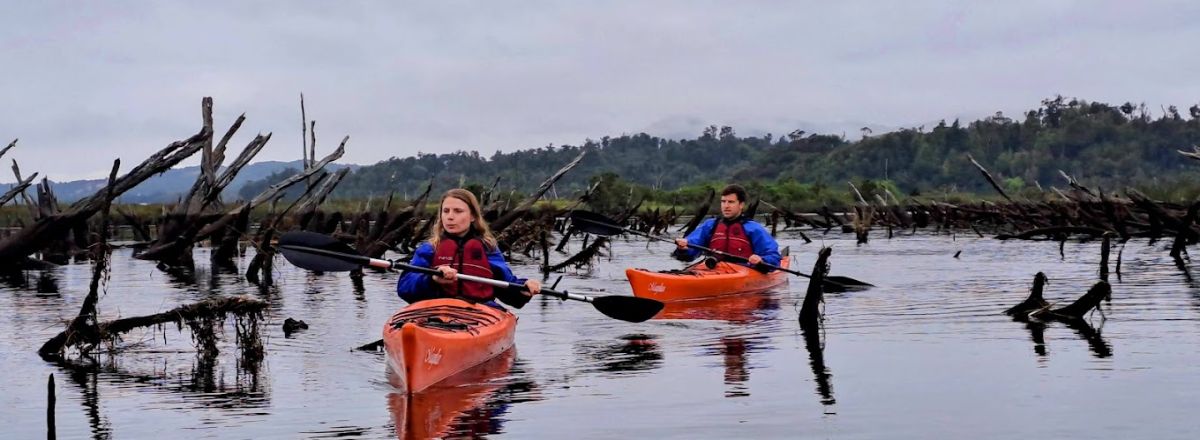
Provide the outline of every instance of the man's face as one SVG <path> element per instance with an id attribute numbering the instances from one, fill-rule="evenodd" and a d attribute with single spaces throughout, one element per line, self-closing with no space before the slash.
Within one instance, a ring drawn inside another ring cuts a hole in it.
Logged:
<path id="1" fill-rule="evenodd" d="M 738 201 L 736 194 L 728 194 L 726 195 L 722 195 L 720 199 L 722 216 L 727 219 L 733 219 L 739 217 L 742 213 L 745 206 L 744 202 Z"/>

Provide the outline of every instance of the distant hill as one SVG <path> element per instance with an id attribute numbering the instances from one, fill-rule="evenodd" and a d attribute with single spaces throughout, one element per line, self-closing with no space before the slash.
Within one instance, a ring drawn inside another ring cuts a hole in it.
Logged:
<path id="1" fill-rule="evenodd" d="M 1132 102 L 1117 105 L 1058 97 L 1042 100 L 1041 105 L 1011 118 L 999 113 L 973 121 L 947 120 L 916 127 L 860 130 L 853 140 L 844 135 L 812 133 L 799 129 L 786 133 L 742 136 L 731 127 L 708 126 L 695 138 L 665 138 L 642 133 L 588 140 L 577 146 L 552 146 L 483 156 L 473 151 L 389 159 L 359 169 L 345 178 L 332 195 L 341 198 L 382 197 L 394 190 L 397 195 L 414 194 L 433 180 L 436 193 L 453 186 L 489 187 L 498 177 L 500 191 L 530 191 L 557 169 L 583 151 L 589 152 L 580 165 L 556 184 L 556 192 L 562 196 L 585 187 L 594 176 L 609 175 L 643 187 L 666 191 L 721 182 L 760 183 L 799 183 L 845 191 L 847 181 L 888 180 L 905 193 L 970 191 L 991 192 L 990 186 L 968 159 L 968 153 L 982 164 L 1009 190 L 1066 185 L 1060 169 L 1087 186 L 1111 191 L 1133 186 L 1144 190 L 1183 191 L 1175 195 L 1183 198 L 1192 189 L 1200 190 L 1200 166 L 1176 152 L 1200 143 L 1200 103 L 1183 109 L 1169 105 L 1162 114 Z"/>
<path id="2" fill-rule="evenodd" d="M 165 203 L 174 202 L 190 189 L 200 172 L 200 166 L 191 166 L 182 168 L 172 169 L 151 178 L 122 195 L 120 201 L 124 203 Z M 298 169 L 302 166 L 300 160 L 288 162 L 276 161 L 268 161 L 252 163 L 243 168 L 225 190 L 224 195 L 227 199 L 235 197 L 246 183 L 262 179 L 289 168 Z M 93 194 L 105 185 L 105 179 L 60 182 L 50 181 L 56 196 L 61 202 L 70 203 Z M 327 167 L 334 170 L 346 167 L 357 168 L 358 165 L 333 163 Z M 6 191 L 13 184 L 0 184 L 0 191 Z"/>

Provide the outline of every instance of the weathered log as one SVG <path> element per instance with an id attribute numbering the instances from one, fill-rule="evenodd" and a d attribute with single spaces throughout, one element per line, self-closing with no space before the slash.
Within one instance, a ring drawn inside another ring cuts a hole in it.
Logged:
<path id="1" fill-rule="evenodd" d="M 257 136 L 246 146 L 242 152 L 218 177 L 216 172 L 222 165 L 226 144 L 240 127 L 245 118 L 242 114 L 227 131 L 215 148 L 212 144 L 212 134 L 204 143 L 201 171 L 187 195 L 163 221 L 158 238 L 151 248 L 154 252 L 150 256 L 158 255 L 157 260 L 175 264 L 186 263 L 190 258 L 190 247 L 171 246 L 171 242 L 190 237 L 195 228 L 219 217 L 211 218 L 204 221 L 199 220 L 218 199 L 222 191 L 264 146 L 269 141 L 271 134 Z M 203 119 L 211 134 L 212 118 L 211 111 L 212 102 L 210 98 L 205 98 L 203 105 Z M 180 250 L 178 252 L 163 252 L 164 247 Z"/>
<path id="2" fill-rule="evenodd" d="M 1042 319 L 1048 318 L 1064 320 L 1077 320 L 1081 318 L 1094 308 L 1098 307 L 1102 300 L 1111 295 L 1111 287 L 1106 281 L 1099 281 L 1086 293 L 1070 305 L 1061 308 L 1053 309 L 1043 309 L 1043 311 L 1031 313 L 1031 317 Z"/>
<path id="3" fill-rule="evenodd" d="M 589 245 L 585 245 L 581 251 L 564 261 L 546 268 L 542 268 L 542 272 L 547 274 L 561 270 L 567 267 L 582 267 L 600 255 L 602 248 L 608 244 L 608 237 L 597 237 L 596 240 Z"/>
<path id="4" fill-rule="evenodd" d="M 1012 239 L 1016 239 L 1031 240 L 1039 236 L 1047 236 L 1051 239 L 1058 240 L 1057 237 L 1075 234 L 1080 234 L 1095 237 L 1103 236 L 1107 231 L 1090 227 L 1068 226 L 1062 226 L 1060 227 L 1052 227 L 1040 228 L 1020 233 L 1016 235 L 1000 234 L 996 238 L 1001 240 Z"/>
<path id="5" fill-rule="evenodd" d="M 686 236 L 692 233 L 705 218 L 710 210 L 714 200 L 716 192 L 715 189 L 710 188 L 708 196 L 705 202 L 697 207 L 694 211 L 694 214 L 690 221 L 678 230 L 682 232 L 681 236 Z"/>
<path id="6" fill-rule="evenodd" d="M 1050 305 L 1043 297 L 1043 289 L 1047 279 L 1044 273 L 1039 272 L 1035 275 L 1030 295 L 1024 301 L 1017 305 L 1005 310 L 1005 314 L 1019 318 L 1025 318 L 1031 313 L 1038 310 L 1042 310 Z"/>
<path id="7" fill-rule="evenodd" d="M 101 341 L 101 334 L 96 327 L 97 314 L 96 307 L 99 297 L 99 285 L 107 270 L 109 251 L 107 244 L 107 235 L 108 213 L 113 195 L 113 186 L 120 163 L 118 158 L 115 162 L 109 176 L 106 197 L 106 201 L 102 206 L 102 222 L 104 226 L 101 230 L 101 234 L 98 245 L 93 248 L 94 256 L 93 276 L 89 285 L 89 292 L 84 301 L 77 316 L 70 322 L 65 330 L 47 341 L 39 348 L 38 353 L 44 358 L 60 356 L 66 346 L 82 346 L 84 354 Z"/>
<path id="8" fill-rule="evenodd" d="M 95 194 L 72 204 L 67 211 L 47 217 L 41 218 L 17 233 L 0 240 L 0 262 L 19 262 L 47 244 L 47 240 L 61 235 L 75 224 L 86 220 L 102 208 L 106 203 L 108 194 L 115 198 L 152 176 L 164 172 L 196 152 L 202 147 L 204 138 L 209 134 L 204 130 L 186 140 L 174 142 L 144 161 L 132 170 Z"/>
<path id="9" fill-rule="evenodd" d="M 55 413 L 56 399 L 53 373 L 50 373 L 48 380 L 48 395 L 47 418 L 47 427 L 48 439 L 52 440 L 56 438 L 56 430 Z"/>
<path id="10" fill-rule="evenodd" d="M 984 168 L 968 151 L 967 155 L 967 159 L 970 159 L 971 163 L 979 169 L 979 173 L 983 175 L 984 179 L 988 180 L 992 188 L 995 188 L 997 193 L 1000 193 L 1004 200 L 1013 201 L 1013 197 L 1008 197 L 1008 193 L 1004 192 L 1004 188 L 1000 188 L 1000 183 L 996 183 L 996 179 L 988 173 L 988 169 Z"/>
<path id="11" fill-rule="evenodd" d="M 537 190 L 523 201 L 515 208 L 506 213 L 493 222 L 490 223 L 490 227 L 497 233 L 501 232 L 514 221 L 525 213 L 560 179 L 568 172 L 579 164 L 586 154 L 586 150 L 581 152 L 578 156 L 569 163 L 565 165 L 541 184 Z"/>
<path id="12" fill-rule="evenodd" d="M 1191 152 L 1186 152 L 1182 150 L 1177 150 L 1178 153 L 1186 157 L 1197 160 L 1200 160 L 1200 146 L 1194 145 L 1193 144 Z"/>
<path id="13" fill-rule="evenodd" d="M 831 253 L 831 249 L 823 246 L 818 252 L 818 257 L 811 274 L 809 283 L 799 316 L 799 322 L 802 329 L 810 329 L 814 330 L 818 328 L 822 315 L 820 308 L 823 301 L 823 286 L 825 277 L 829 269 L 828 259 Z"/>
<path id="14" fill-rule="evenodd" d="M 18 195 L 22 196 L 27 205 L 32 205 L 25 191 L 36 177 L 38 173 L 35 173 L 27 179 L 22 179 L 19 166 L 14 158 L 12 168 L 17 181 L 10 189 L 7 193 L 0 197 L 0 205 L 2 205 Z M 0 157 L 3 157 L 10 149 L 14 148 L 19 139 L 13 139 L 7 146 L 0 150 Z"/>
<path id="15" fill-rule="evenodd" d="M 1180 260 L 1185 252 L 1185 246 L 1189 243 L 1189 239 L 1194 236 L 1187 232 L 1192 230 L 1192 226 L 1196 219 L 1197 214 L 1200 209 L 1200 200 L 1190 206 L 1186 214 L 1180 223 L 1180 233 L 1177 234 L 1173 243 L 1170 255 L 1173 259 Z"/>
<path id="16" fill-rule="evenodd" d="M 26 192 L 29 185 L 27 182 L 19 194 L 23 201 L 29 209 L 31 218 L 36 220 L 37 216 L 37 209 L 35 204 Z M 18 186 L 26 181 L 21 176 L 21 172 L 18 164 L 15 159 L 12 162 L 12 169 L 17 182 Z M 37 173 L 29 179 L 30 183 L 36 177 Z"/>
<path id="17" fill-rule="evenodd" d="M 211 222 L 192 222 L 187 229 L 171 237 L 165 237 L 167 241 L 158 243 L 136 257 L 140 259 L 162 261 L 173 261 L 189 251 L 192 245 L 197 241 L 202 240 L 234 221 L 244 211 L 250 210 L 274 198 L 278 193 L 299 182 L 318 171 L 325 165 L 340 157 L 344 152 L 344 145 L 348 139 L 348 135 L 336 150 L 309 169 L 296 174 L 266 189 L 249 201 L 240 203 L 235 207 L 227 211 L 216 220 Z"/>
<path id="18" fill-rule="evenodd" d="M 0 207 L 18 196 L 27 197 L 25 192 L 38 175 L 38 173 L 34 173 L 24 180 L 20 179 L 19 171 L 16 171 L 18 181 L 11 186 L 10 189 L 0 196 Z M 14 160 L 14 170 L 16 170 L 16 163 Z"/>
<path id="19" fill-rule="evenodd" d="M 328 174 L 318 182 L 316 190 L 311 192 L 310 196 L 306 197 L 304 203 L 296 208 L 297 213 L 305 213 L 316 210 L 324 202 L 327 197 L 337 186 L 349 172 L 350 168 L 346 167 L 339 170 L 331 174 Z"/>
<path id="20" fill-rule="evenodd" d="M 379 235 L 373 235 L 366 240 L 358 250 L 364 255 L 373 258 L 379 258 L 388 250 L 393 248 L 402 240 L 408 237 L 416 227 L 429 196 L 432 188 L 432 180 L 420 196 L 414 201 L 413 205 L 400 212 L 385 225 L 379 227 L 374 231 Z"/>

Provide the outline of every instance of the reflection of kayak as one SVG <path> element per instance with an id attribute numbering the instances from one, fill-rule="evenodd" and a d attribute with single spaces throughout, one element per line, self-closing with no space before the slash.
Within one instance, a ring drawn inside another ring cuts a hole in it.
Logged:
<path id="1" fill-rule="evenodd" d="M 722 320 L 734 322 L 747 322 L 762 319 L 760 315 L 763 311 L 778 309 L 778 299 L 772 294 L 749 293 L 684 301 L 666 302 L 663 311 L 656 315 L 655 319 L 685 319 Z"/>
<path id="2" fill-rule="evenodd" d="M 388 405 L 394 421 L 397 437 L 401 439 L 423 439 L 449 437 L 474 437 L 479 434 L 487 434 L 493 421 L 489 419 L 489 411 L 485 407 L 490 396 L 505 385 L 497 380 L 508 375 L 516 357 L 514 349 L 509 349 L 483 363 L 467 369 L 417 394 L 390 393 L 388 397 Z"/>
<path id="3" fill-rule="evenodd" d="M 457 299 L 442 298 L 421 301 L 410 305 L 394 315 L 385 326 L 383 334 L 391 383 L 409 393 L 417 393 L 442 380 L 494 357 L 513 346 L 517 317 L 509 312 L 483 304 L 475 304 Z"/>
<path id="4" fill-rule="evenodd" d="M 626 274 L 635 296 L 653 299 L 664 302 L 692 300 L 719 296 L 763 291 L 788 282 L 787 273 L 780 271 L 775 271 L 766 274 L 742 265 L 726 262 L 719 262 L 711 269 L 699 264 L 682 271 L 658 272 L 631 268 L 626 270 Z M 789 268 L 791 259 L 785 255 L 779 267 Z"/>

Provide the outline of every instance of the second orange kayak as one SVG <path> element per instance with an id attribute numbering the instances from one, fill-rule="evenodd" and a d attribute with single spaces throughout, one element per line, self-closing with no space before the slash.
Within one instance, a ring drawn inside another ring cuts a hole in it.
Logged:
<path id="1" fill-rule="evenodd" d="M 765 274 L 745 266 L 726 262 L 719 262 L 712 270 L 702 265 L 696 265 L 684 271 L 660 272 L 631 268 L 626 270 L 626 274 L 635 296 L 653 299 L 664 302 L 694 300 L 721 296 L 764 291 L 788 282 L 788 273 L 777 271 Z M 779 267 L 790 268 L 790 258 L 785 255 Z"/>
<path id="2" fill-rule="evenodd" d="M 442 298 L 421 301 L 408 306 L 393 316 L 384 327 L 384 342 L 392 384 L 411 393 L 417 393 L 457 373 L 480 364 L 504 352 L 513 346 L 517 317 L 509 312 L 483 304 L 472 303 L 457 299 Z"/>

